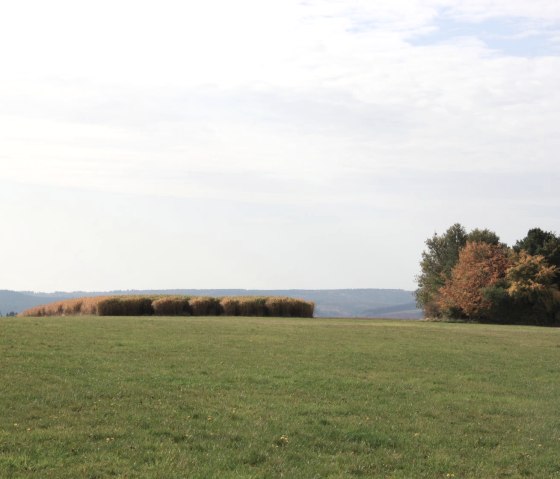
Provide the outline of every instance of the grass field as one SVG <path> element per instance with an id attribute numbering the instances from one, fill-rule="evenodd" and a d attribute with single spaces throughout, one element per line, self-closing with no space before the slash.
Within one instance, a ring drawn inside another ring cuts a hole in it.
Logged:
<path id="1" fill-rule="evenodd" d="M 560 329 L 435 323 L 406 321 L 232 318 L 67 317 L 63 318 L 0 318 L 0 478 L 227 478 L 234 477 L 337 478 L 347 477 L 400 478 L 560 478 Z"/>

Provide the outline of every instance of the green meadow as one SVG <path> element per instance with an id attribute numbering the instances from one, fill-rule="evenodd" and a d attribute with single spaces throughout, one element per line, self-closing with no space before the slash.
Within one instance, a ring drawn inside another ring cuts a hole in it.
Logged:
<path id="1" fill-rule="evenodd" d="M 405 321 L 220 317 L 86 317 L 0 318 L 0 478 L 349 478 L 560 478 L 560 329 Z"/>

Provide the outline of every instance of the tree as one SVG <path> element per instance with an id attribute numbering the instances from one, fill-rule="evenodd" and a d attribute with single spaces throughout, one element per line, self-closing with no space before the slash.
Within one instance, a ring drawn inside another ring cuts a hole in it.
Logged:
<path id="1" fill-rule="evenodd" d="M 468 242 L 460 252 L 458 260 L 452 271 L 450 276 L 439 292 L 438 305 L 441 310 L 452 315 L 457 315 L 469 319 L 488 319 L 493 305 L 485 290 L 496 286 L 505 280 L 507 270 L 510 265 L 510 260 L 507 248 L 502 245 L 483 242 Z"/>
<path id="2" fill-rule="evenodd" d="M 425 242 L 427 249 L 422 252 L 422 259 L 420 263 L 421 269 L 421 274 L 417 277 L 418 287 L 416 293 L 416 297 L 418 305 L 423 308 L 426 316 L 440 316 L 440 310 L 438 304 L 439 291 L 451 275 L 451 271 L 457 262 L 461 248 L 466 245 L 467 237 L 467 233 L 463 226 L 458 223 L 456 223 L 447 230 L 444 234 L 440 236 L 436 233 Z"/>
<path id="3" fill-rule="evenodd" d="M 513 248 L 517 252 L 524 251 L 530 255 L 538 255 L 543 256 L 546 262 L 550 265 L 560 268 L 560 237 L 556 236 L 553 232 L 548 232 L 538 228 L 534 228 L 528 231 L 527 235 L 524 239 L 517 241 Z M 560 275 L 558 270 L 555 274 L 553 282 L 560 285 Z"/>
<path id="4" fill-rule="evenodd" d="M 487 229 L 474 229 L 468 234 L 460 224 L 455 224 L 440 236 L 436 234 L 425 242 L 427 247 L 422 254 L 421 273 L 418 277 L 417 303 L 428 317 L 448 317 L 497 322 L 551 325 L 560 324 L 560 237 L 539 228 L 530 229 L 525 239 L 518 241 L 512 249 L 501 243 L 497 234 Z"/>

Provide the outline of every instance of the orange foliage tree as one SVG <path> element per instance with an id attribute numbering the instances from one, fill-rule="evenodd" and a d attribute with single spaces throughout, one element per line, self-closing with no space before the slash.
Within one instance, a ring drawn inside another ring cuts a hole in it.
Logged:
<path id="1" fill-rule="evenodd" d="M 512 297 L 516 297 L 533 300 L 544 294 L 545 295 L 551 290 L 558 268 L 548 264 L 542 255 L 531 255 L 522 250 L 515 257 L 515 262 L 508 270 L 506 275 L 509 283 L 508 292 Z"/>
<path id="2" fill-rule="evenodd" d="M 441 309 L 452 316 L 459 316 L 471 319 L 484 319 L 493 305 L 484 293 L 486 289 L 496 285 L 505 279 L 507 269 L 510 265 L 510 259 L 507 248 L 499 244 L 491 244 L 483 242 L 468 242 L 460 252 L 458 260 L 452 271 L 450 277 L 441 289 L 438 301 Z"/>

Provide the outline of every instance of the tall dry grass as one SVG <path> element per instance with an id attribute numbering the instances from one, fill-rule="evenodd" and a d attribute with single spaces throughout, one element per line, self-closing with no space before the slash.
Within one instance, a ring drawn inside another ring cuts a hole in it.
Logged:
<path id="1" fill-rule="evenodd" d="M 19 316 L 60 316 L 83 315 L 116 316 L 171 315 L 216 316 L 220 315 L 235 316 L 311 317 L 313 317 L 314 309 L 314 303 L 308 301 L 286 297 L 251 297 L 247 296 L 215 298 L 209 297 L 168 296 L 160 295 L 154 296 L 148 295 L 110 296 L 88 297 L 66 300 L 39 306 L 23 311 Z"/>
<path id="2" fill-rule="evenodd" d="M 164 316 L 186 316 L 191 315 L 191 308 L 189 304 L 189 297 L 174 296 L 176 297 L 163 297 L 152 302 L 152 306 L 155 315 Z"/>
<path id="3" fill-rule="evenodd" d="M 239 302 L 238 298 L 234 297 L 224 297 L 220 299 L 221 314 L 227 316 L 235 316 L 239 315 Z"/>
<path id="4" fill-rule="evenodd" d="M 266 307 L 266 297 L 239 297 L 239 316 L 267 316 L 268 314 Z"/>
<path id="5" fill-rule="evenodd" d="M 220 299 L 221 311 L 223 315 L 232 316 L 262 316 L 285 317 L 313 317 L 315 304 L 313 302 L 287 297 L 259 297 L 241 296 L 239 297 L 224 297 Z"/>
<path id="6" fill-rule="evenodd" d="M 196 297 L 189 299 L 189 305 L 193 316 L 215 316 L 220 315 L 221 310 L 220 303 L 218 298 L 210 297 Z"/>
<path id="7" fill-rule="evenodd" d="M 286 297 L 268 297 L 266 300 L 265 305 L 269 316 L 280 317 L 313 317 L 314 309 L 314 304 L 313 302 L 297 299 Z"/>
<path id="8" fill-rule="evenodd" d="M 73 315 L 98 315 L 98 303 L 107 297 L 99 296 L 101 297 L 88 297 L 66 300 L 38 306 L 26 310 L 19 315 L 21 316 L 50 316 Z"/>
<path id="9" fill-rule="evenodd" d="M 129 296 L 125 297 L 112 297 L 106 298 L 99 302 L 97 306 L 97 314 L 100 316 L 135 316 L 154 315 L 154 310 L 151 304 L 154 302 L 154 298 L 149 296 Z"/>
<path id="10" fill-rule="evenodd" d="M 266 297 L 259 297 L 241 296 L 239 297 L 224 297 L 220 299 L 220 304 L 223 315 L 232 316 L 267 316 Z"/>

